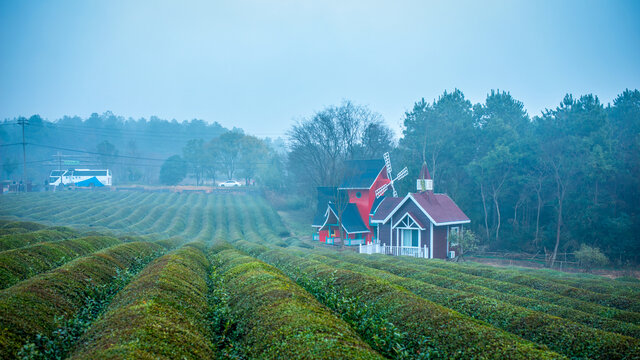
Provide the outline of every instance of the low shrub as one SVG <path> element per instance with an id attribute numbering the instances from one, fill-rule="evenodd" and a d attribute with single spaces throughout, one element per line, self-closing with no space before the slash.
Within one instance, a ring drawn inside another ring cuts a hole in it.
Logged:
<path id="1" fill-rule="evenodd" d="M 397 258 L 382 256 L 365 256 L 357 254 L 341 253 L 330 251 L 317 250 L 316 252 L 329 257 L 386 271 L 402 277 L 414 279 L 443 288 L 461 291 L 486 297 L 518 306 L 577 322 L 587 326 L 601 330 L 633 337 L 640 338 L 640 326 L 634 324 L 603 317 L 566 307 L 556 305 L 545 301 L 545 293 L 535 295 L 538 291 L 528 288 L 520 289 L 507 292 L 493 290 L 501 288 L 499 284 L 495 284 L 494 281 L 482 278 L 478 279 L 468 274 L 462 274 L 442 269 L 433 269 L 426 271 L 420 266 L 407 266 L 403 261 L 391 261 Z M 523 290 L 533 293 L 528 297 L 513 295 Z"/>
<path id="2" fill-rule="evenodd" d="M 310 258 L 329 265 L 350 270 L 380 278 L 402 287 L 426 299 L 451 309 L 485 322 L 528 340 L 546 345 L 553 350 L 573 358 L 612 359 L 622 359 L 640 357 L 640 340 L 591 328 L 571 321 L 513 305 L 491 298 L 463 291 L 446 289 L 426 282 L 401 277 L 379 269 L 365 266 L 374 262 L 367 259 L 355 262 L 365 264 L 361 265 L 315 255 Z M 354 260 L 355 255 L 347 258 Z"/>
<path id="3" fill-rule="evenodd" d="M 238 336 L 249 358 L 274 359 L 299 358 L 314 359 L 383 359 L 354 333 L 345 322 L 336 317 L 308 293 L 275 268 L 235 250 L 222 250 L 212 258 L 223 279 L 223 285 L 229 297 L 228 302 L 232 318 L 238 321 Z"/>
<path id="4" fill-rule="evenodd" d="M 4 359 L 15 359 L 20 349 L 26 344 L 24 352 L 35 358 L 37 354 L 45 354 L 56 349 L 69 349 L 81 331 L 70 331 L 69 329 L 85 328 L 90 319 L 76 317 L 88 308 L 92 310 L 84 314 L 90 317 L 98 315 L 95 309 L 102 308 L 124 283 L 121 275 L 133 272 L 158 255 L 163 250 L 161 246 L 152 243 L 138 242 L 122 244 L 73 261 L 53 271 L 39 275 L 0 292 L 0 357 Z M 65 334 L 73 335 L 67 338 Z"/>
<path id="5" fill-rule="evenodd" d="M 23 233 L 13 233 L 0 236 L 0 251 L 4 251 L 23 247 L 42 242 L 58 241 L 59 240 L 70 239 L 78 236 L 79 233 L 69 228 L 57 227 L 46 229 Z"/>
<path id="6" fill-rule="evenodd" d="M 381 279 L 350 271 L 336 268 L 311 260 L 298 257 L 279 250 L 267 250 L 262 246 L 240 241 L 237 245 L 279 268 L 319 299 L 324 304 L 342 316 L 375 349 L 392 358 L 453 358 L 464 359 L 471 358 L 518 359 L 522 358 L 551 359 L 564 358 L 559 354 L 548 350 L 544 347 L 521 339 L 514 335 L 487 325 L 419 297 L 402 288 Z"/>
<path id="7" fill-rule="evenodd" d="M 94 323 L 81 339 L 81 345 L 73 352 L 72 359 L 143 358 L 148 359 L 210 359 L 216 357 L 216 351 L 212 343 L 206 318 L 208 311 L 206 280 L 209 262 L 200 248 L 187 245 L 157 259 L 142 270 L 138 276 L 115 297 L 102 317 Z"/>
<path id="8" fill-rule="evenodd" d="M 624 322 L 640 325 L 640 313 L 611 307 L 587 300 L 580 296 L 572 296 L 571 291 L 559 293 L 553 289 L 563 288 L 574 289 L 578 293 L 585 293 L 585 291 L 572 287 L 567 287 L 550 280 L 545 280 L 523 274 L 513 270 L 491 268 L 466 264 L 452 263 L 439 260 L 428 260 L 407 257 L 403 257 L 390 259 L 385 256 L 377 256 L 379 260 L 407 265 L 415 271 L 424 271 L 444 276 L 454 280 L 458 280 L 485 287 L 505 293 L 533 299 L 538 301 L 549 302 L 561 306 Z"/>
<path id="9" fill-rule="evenodd" d="M 46 228 L 47 226 L 39 223 L 26 221 L 10 221 L 5 223 L 1 226 L 4 228 L 15 228 L 24 229 L 28 231 L 33 231 L 42 230 Z"/>
<path id="10" fill-rule="evenodd" d="M 104 248 L 116 245 L 120 243 L 118 239 L 110 237 L 98 236 L 87 237 L 53 242 L 43 243 L 21 248 L 0 252 L 0 289 L 6 288 L 40 273 L 53 269 L 78 257 L 86 255 Z"/>

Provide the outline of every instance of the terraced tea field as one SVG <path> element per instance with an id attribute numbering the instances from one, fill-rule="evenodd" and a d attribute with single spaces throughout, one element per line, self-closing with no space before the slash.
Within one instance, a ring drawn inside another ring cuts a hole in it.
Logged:
<path id="1" fill-rule="evenodd" d="M 501 269 L 479 264 L 339 252 L 298 240 L 264 199 L 256 193 L 198 194 L 123 192 L 70 192 L 0 195 L 0 294 L 0 354 L 2 359 L 206 359 L 217 358 L 250 359 L 348 359 L 470 359 L 640 359 L 640 282 L 544 271 Z"/>

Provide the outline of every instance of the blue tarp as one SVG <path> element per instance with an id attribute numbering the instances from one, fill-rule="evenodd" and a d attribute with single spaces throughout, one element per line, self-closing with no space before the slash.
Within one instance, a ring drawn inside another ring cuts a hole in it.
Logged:
<path id="1" fill-rule="evenodd" d="M 91 178 L 75 183 L 75 186 L 80 187 L 91 187 L 92 184 L 95 187 L 100 187 L 105 186 L 95 177 L 91 177 Z"/>

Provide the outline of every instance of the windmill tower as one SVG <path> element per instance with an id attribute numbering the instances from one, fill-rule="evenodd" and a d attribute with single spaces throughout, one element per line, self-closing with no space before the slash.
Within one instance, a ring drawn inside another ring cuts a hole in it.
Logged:
<path id="1" fill-rule="evenodd" d="M 390 161 L 389 153 L 387 151 L 384 156 L 385 166 L 388 179 L 389 177 L 390 182 L 381 186 L 377 189 L 375 191 L 376 198 L 383 196 L 389 186 L 392 188 L 394 197 L 398 197 L 397 192 L 394 186 L 394 182 L 400 180 L 408 175 L 408 171 L 407 166 L 400 171 L 395 179 L 392 176 L 392 169 Z"/>
<path id="2" fill-rule="evenodd" d="M 425 163 L 424 161 L 421 169 L 420 174 L 420 175 L 417 181 L 417 191 L 420 192 L 429 191 L 433 192 L 433 181 L 428 170 L 426 161 Z"/>

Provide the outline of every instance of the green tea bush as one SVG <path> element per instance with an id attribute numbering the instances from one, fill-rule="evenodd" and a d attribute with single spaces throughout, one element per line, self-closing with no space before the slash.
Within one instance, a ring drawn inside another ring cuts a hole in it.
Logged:
<path id="1" fill-rule="evenodd" d="M 500 287 L 484 278 L 476 279 L 468 275 L 440 269 L 433 269 L 426 271 L 420 267 L 408 266 L 403 261 L 392 261 L 394 257 L 380 256 L 370 256 L 329 251 L 317 250 L 316 253 L 357 264 L 363 265 L 373 268 L 387 271 L 398 276 L 414 279 L 443 288 L 455 290 L 460 290 L 465 292 L 484 296 L 535 311 L 540 312 L 574 321 L 590 327 L 605 331 L 613 332 L 631 337 L 640 338 L 640 326 L 633 324 L 603 317 L 566 307 L 559 306 L 544 301 L 545 295 L 541 294 L 538 299 L 514 295 L 520 291 L 502 292 L 493 289 Z M 525 287 L 526 291 L 534 292 L 536 291 Z"/>
<path id="2" fill-rule="evenodd" d="M 19 248 L 41 242 L 47 242 L 68 239 L 78 237 L 78 232 L 69 228 L 59 227 L 45 229 L 23 233 L 13 233 L 0 236 L 0 251 L 4 251 Z"/>
<path id="3" fill-rule="evenodd" d="M 400 287 L 378 278 L 329 266 L 316 261 L 301 258 L 281 250 L 269 250 L 262 246 L 238 241 L 237 246 L 250 252 L 279 268 L 310 292 L 324 304 L 339 314 L 358 331 L 362 338 L 370 342 L 373 348 L 392 358 L 429 358 L 448 359 L 452 358 L 465 359 L 471 358 L 518 359 L 551 359 L 564 358 L 559 354 L 548 350 L 544 347 L 532 343 L 421 298 Z M 388 332 L 390 325 L 394 331 Z"/>
<path id="4" fill-rule="evenodd" d="M 209 359 L 216 358 L 216 350 L 212 343 L 206 318 L 208 310 L 206 280 L 209 263 L 201 249 L 187 245 L 157 259 L 142 270 L 138 276 L 115 297 L 102 317 L 92 325 L 80 341 L 81 345 L 73 352 L 72 359 L 108 359 L 112 358 L 151 359 Z"/>
<path id="5" fill-rule="evenodd" d="M 309 359 L 383 359 L 376 353 L 355 334 L 345 322 L 336 317 L 305 291 L 278 270 L 271 266 L 234 250 L 226 249 L 216 254 L 213 259 L 223 279 L 223 283 L 229 297 L 228 303 L 232 317 L 237 320 L 241 340 L 249 358 L 272 359 L 300 358 Z"/>
<path id="6" fill-rule="evenodd" d="M 16 228 L 23 229 L 29 231 L 33 231 L 42 230 L 46 228 L 48 226 L 34 222 L 24 221 L 9 221 L 11 222 L 7 222 L 1 227 L 6 228 Z"/>
<path id="7" fill-rule="evenodd" d="M 377 277 L 404 288 L 426 299 L 451 309 L 483 321 L 528 340 L 546 345 L 553 350 L 573 358 L 612 359 L 620 359 L 640 357 L 640 340 L 633 338 L 598 330 L 570 321 L 496 300 L 491 298 L 462 291 L 446 289 L 426 282 L 401 277 L 379 269 L 315 255 L 310 258 L 333 266 L 350 270 Z M 364 264 L 370 263 L 365 259 Z"/>
<path id="8" fill-rule="evenodd" d="M 605 294 L 597 294 L 572 287 L 567 287 L 550 280 L 544 280 L 523 274 L 513 270 L 481 267 L 467 264 L 452 263 L 439 260 L 428 260 L 406 257 L 398 257 L 391 259 L 385 256 L 377 256 L 383 261 L 408 264 L 418 270 L 426 271 L 473 284 L 482 286 L 502 292 L 529 298 L 575 309 L 581 311 L 588 312 L 603 317 L 640 325 L 640 313 L 632 311 L 627 311 L 590 301 L 578 294 L 590 293 L 611 299 L 613 298 Z M 576 291 L 573 297 L 571 289 Z"/>
<path id="9" fill-rule="evenodd" d="M 15 284 L 22 280 L 26 279 L 43 272 L 53 269 L 78 257 L 92 253 L 101 249 L 120 244 L 119 240 L 115 238 L 102 236 L 87 237 L 39 244 L 17 249 L 0 252 L 0 289 L 6 288 Z"/>
<path id="10" fill-rule="evenodd" d="M 122 244 L 73 261 L 53 271 L 39 275 L 0 292 L 0 358 L 5 359 L 15 359 L 19 351 L 25 344 L 32 343 L 44 338 L 62 338 L 69 342 L 76 341 L 76 337 L 55 336 L 62 324 L 70 322 L 83 327 L 87 320 L 75 321 L 77 315 L 91 303 L 102 304 L 119 289 L 110 285 L 116 283 L 121 274 L 131 269 L 136 269 L 157 256 L 163 250 L 161 246 L 151 243 L 139 242 Z M 32 353 L 42 353 L 40 349 L 27 346 L 25 352 Z M 69 348 L 69 346 L 58 345 L 57 347 Z M 42 341 L 45 345 L 50 342 Z"/>

